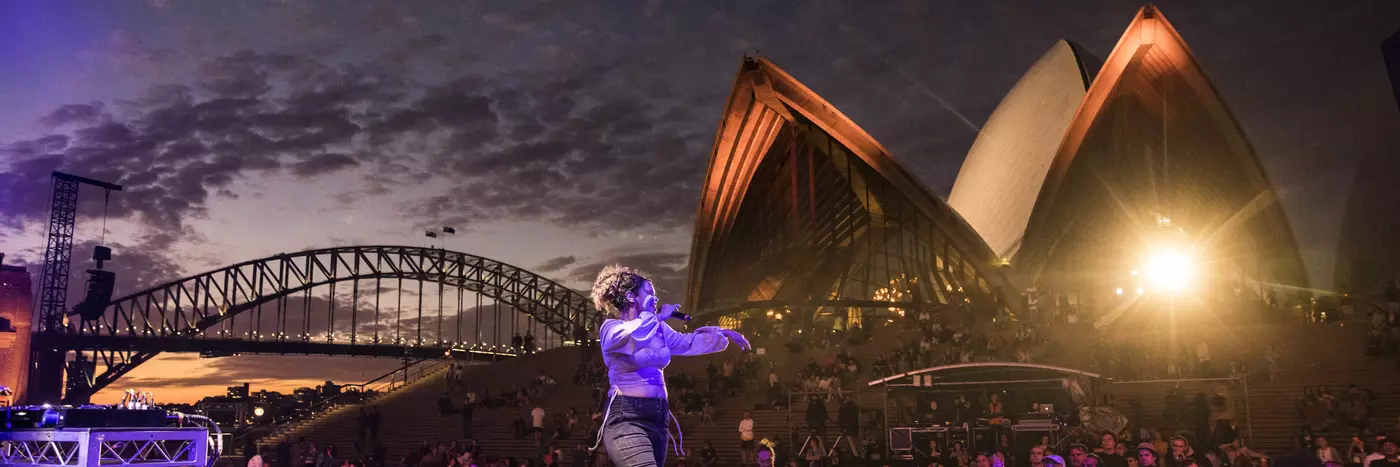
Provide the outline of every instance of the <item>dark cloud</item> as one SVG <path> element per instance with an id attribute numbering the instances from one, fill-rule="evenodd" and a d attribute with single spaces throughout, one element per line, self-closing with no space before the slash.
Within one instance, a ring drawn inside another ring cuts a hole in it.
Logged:
<path id="1" fill-rule="evenodd" d="M 0 205 L 6 214 L 0 217 L 0 226 L 18 230 L 28 221 L 36 221 L 46 218 L 51 189 L 48 175 L 62 164 L 62 155 L 48 154 L 40 156 L 22 159 L 12 163 L 9 170 L 0 172 Z"/>
<path id="2" fill-rule="evenodd" d="M 359 161 L 344 154 L 334 153 L 327 153 L 313 156 L 307 159 L 297 163 L 292 166 L 292 172 L 299 177 L 313 177 L 354 167 L 359 165 Z"/>
<path id="3" fill-rule="evenodd" d="M 101 101 L 87 104 L 76 104 L 64 105 L 45 116 L 40 119 L 40 124 L 51 129 L 60 126 L 71 123 L 91 123 L 97 120 L 103 111 L 104 105 Z"/>
<path id="4" fill-rule="evenodd" d="M 663 302 L 679 302 L 685 295 L 685 284 L 688 267 L 688 254 L 675 252 L 655 251 L 651 252 L 605 254 L 601 260 L 575 267 L 569 272 L 568 280 L 591 285 L 604 266 L 611 264 L 618 264 L 637 269 L 651 279 Z"/>
<path id="5" fill-rule="evenodd" d="M 33 140 L 16 142 L 0 148 L 0 152 L 13 160 L 24 160 L 40 155 L 52 154 L 61 151 L 68 145 L 69 137 L 65 135 L 49 135 Z"/>
<path id="6" fill-rule="evenodd" d="M 399 67 L 409 66 L 417 59 L 431 56 L 442 50 L 447 44 L 448 38 L 442 33 L 429 33 L 413 37 L 384 53 L 384 61 Z"/>
<path id="7" fill-rule="evenodd" d="M 576 256 L 569 255 L 571 256 L 562 256 L 549 259 L 532 269 L 532 271 L 541 274 L 545 274 L 558 271 L 577 262 Z"/>
<path id="8" fill-rule="evenodd" d="M 231 187 L 238 180 L 284 170 L 303 178 L 365 166 L 364 195 L 379 196 L 401 189 L 429 186 L 433 178 L 452 182 L 444 192 L 427 194 L 404 207 L 412 223 L 466 225 L 504 219 L 543 221 L 584 230 L 670 228 L 688 225 L 702 173 L 710 118 L 680 102 L 658 98 L 676 94 L 675 86 L 642 71 L 649 65 L 618 54 L 581 68 L 541 76 L 479 75 L 458 71 L 433 85 L 410 87 L 401 73 L 409 56 L 372 63 L 331 66 L 307 56 L 242 50 L 203 60 L 189 84 L 153 85 L 143 99 L 122 102 L 119 110 L 103 114 L 104 103 L 65 106 L 44 119 L 51 125 L 72 125 L 71 131 L 6 145 L 16 170 L 0 176 L 0 193 L 42 193 L 49 170 L 61 170 L 125 185 L 107 212 L 158 229 L 180 231 L 191 220 L 205 217 L 210 196 L 239 196 Z M 18 195 L 8 227 L 45 217 L 45 196 Z M 443 33 L 422 33 L 403 41 L 402 48 L 424 56 L 441 53 L 450 41 Z M 536 6 L 509 13 L 508 24 L 543 24 L 560 20 L 554 9 Z M 383 11 L 383 21 L 403 25 L 417 21 L 400 10 Z"/>
<path id="9" fill-rule="evenodd" d="M 487 90 L 480 79 L 473 77 L 463 77 L 448 83 L 425 90 L 420 98 L 375 115 L 375 121 L 367 129 L 371 144 L 380 147 L 395 143 L 411 144 L 429 136 L 437 136 L 444 141 L 445 149 L 425 147 L 420 149 L 434 152 L 445 157 L 469 157 L 483 145 L 493 142 L 496 136 L 497 117 L 489 99 L 485 94 Z"/>
<path id="10" fill-rule="evenodd" d="M 269 76 L 271 72 L 268 67 L 270 57 L 248 50 L 243 50 L 230 55 L 209 60 L 200 65 L 199 71 L 201 75 L 200 86 L 215 95 L 232 98 L 255 98 L 271 90 Z"/>
<path id="11" fill-rule="evenodd" d="M 693 215 L 694 198 L 704 177 L 706 133 L 701 119 L 670 121 L 668 126 L 654 123 L 659 115 L 684 116 L 676 104 L 656 101 L 634 93 L 618 95 L 595 105 L 584 105 L 575 94 L 601 84 L 592 76 L 565 76 L 529 89 L 517 88 L 493 93 L 502 124 L 493 130 L 510 135 L 487 147 L 447 147 L 440 159 L 458 184 L 447 194 L 421 199 L 419 213 L 468 212 L 479 220 L 535 218 L 568 228 L 613 229 L 677 228 L 688 224 Z"/>
<path id="12" fill-rule="evenodd" d="M 64 106 L 43 119 L 47 124 L 73 127 L 69 132 L 1 145 L 9 169 L 0 174 L 0 196 L 7 208 L 3 225 L 12 228 L 47 217 L 49 171 L 58 170 L 124 185 L 126 190 L 111 199 L 109 214 L 117 218 L 129 218 L 159 230 L 181 231 L 188 220 L 203 217 L 211 194 L 232 193 L 227 187 L 236 180 L 256 174 L 289 169 L 295 176 L 308 177 L 354 167 L 359 160 L 338 149 L 353 147 L 368 109 L 398 98 L 399 81 L 355 67 L 331 68 L 315 60 L 295 56 L 242 51 L 205 61 L 193 85 L 153 85 L 142 99 L 122 102 L 122 110 L 96 117 L 104 107 L 102 103 Z M 94 210 L 80 208 L 80 215 L 91 216 Z M 269 93 L 275 83 L 279 93 Z"/>
<path id="13" fill-rule="evenodd" d="M 119 29 L 110 34 L 107 46 L 109 47 L 108 58 L 116 61 L 119 66 L 126 67 L 138 66 L 153 67 L 163 67 L 169 65 L 176 55 L 173 49 L 153 46 L 142 39 L 136 34 L 124 29 Z"/>

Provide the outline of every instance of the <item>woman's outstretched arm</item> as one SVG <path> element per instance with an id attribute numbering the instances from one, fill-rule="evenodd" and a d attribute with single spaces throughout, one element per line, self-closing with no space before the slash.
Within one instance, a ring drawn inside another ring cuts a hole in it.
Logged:
<path id="1" fill-rule="evenodd" d="M 720 352 L 728 348 L 729 340 L 725 334 L 724 329 L 717 326 L 708 326 L 699 328 L 690 333 L 676 331 L 663 323 L 663 329 L 667 346 L 674 356 L 693 356 Z"/>

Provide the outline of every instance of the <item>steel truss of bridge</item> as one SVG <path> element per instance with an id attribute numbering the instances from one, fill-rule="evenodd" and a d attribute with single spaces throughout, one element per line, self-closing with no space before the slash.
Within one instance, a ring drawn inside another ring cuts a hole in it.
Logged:
<path id="1" fill-rule="evenodd" d="M 595 331 L 601 318 L 587 297 L 558 283 L 518 267 L 479 256 L 436 248 L 397 246 L 350 246 L 281 254 L 237 264 L 162 284 L 112 300 L 100 318 L 34 334 L 33 349 L 44 351 L 36 363 L 34 378 L 61 378 L 67 352 L 76 352 L 90 370 L 70 373 L 65 402 L 85 402 L 90 396 L 161 352 L 198 352 L 208 355 L 255 353 L 411 358 L 433 358 L 456 350 L 464 358 L 493 361 L 511 356 L 514 351 L 500 336 L 528 332 L 536 337 L 536 348 L 546 349 L 569 344 L 577 330 Z M 493 312 L 492 326 L 482 330 L 482 315 Z M 475 310 L 475 326 L 464 318 L 464 310 Z M 312 302 L 324 299 L 324 309 L 313 310 Z M 528 325 L 518 325 L 517 315 L 529 316 Z M 315 289 L 329 295 L 312 295 Z"/>
<path id="2" fill-rule="evenodd" d="M 492 361 L 516 356 L 510 349 L 489 350 L 455 347 L 384 345 L 291 341 L 263 341 L 232 338 L 222 339 L 190 338 L 175 337 L 156 339 L 120 336 L 86 336 L 74 334 L 45 333 L 35 335 L 32 342 L 35 347 L 65 351 L 83 351 L 96 350 L 134 352 L 194 352 L 215 356 L 228 356 L 240 354 L 262 354 L 406 358 L 415 360 L 442 357 L 448 352 L 457 353 L 457 358 Z"/>

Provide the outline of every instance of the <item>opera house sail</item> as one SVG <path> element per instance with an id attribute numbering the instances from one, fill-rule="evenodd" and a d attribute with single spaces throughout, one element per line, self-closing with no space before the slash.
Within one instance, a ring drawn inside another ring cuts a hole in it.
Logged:
<path id="1" fill-rule="evenodd" d="M 1400 31 L 1399 30 L 1382 43 L 1382 47 L 1383 55 L 1393 92 L 1398 105 L 1400 105 Z"/>
<path id="2" fill-rule="evenodd" d="M 981 136 L 958 178 L 953 204 L 998 247 L 1015 253 L 1009 259 L 1023 281 L 1057 290 L 1096 294 L 1123 288 L 1136 289 L 1136 270 L 1155 247 L 1179 248 L 1197 260 L 1199 277 L 1208 277 L 1226 290 L 1263 290 L 1263 284 L 1305 288 L 1306 277 L 1291 228 L 1251 144 L 1179 34 L 1154 7 L 1141 9 L 1088 87 L 1048 162 L 1042 133 L 1063 121 L 1063 105 L 1023 106 L 1009 95 L 988 123 L 990 134 Z M 1032 85 L 1051 93 L 1055 102 L 1076 90 L 1066 75 L 1064 84 L 1039 84 L 1040 77 L 1027 76 L 1012 94 Z M 1074 65 L 1064 57 L 1053 63 L 1038 63 L 1031 72 L 1065 76 Z M 1025 125 L 1033 141 L 1013 144 L 1003 141 L 1022 131 L 994 126 L 1003 120 Z M 993 168 L 999 163 L 1014 164 L 1003 179 L 995 176 Z M 1022 112 L 1045 112 L 1041 122 Z M 969 190 L 985 190 L 988 194 L 962 195 Z M 1030 205 L 1024 228 L 1018 226 Z M 1006 197 L 1004 207 L 996 197 Z"/>
<path id="3" fill-rule="evenodd" d="M 1393 152 L 1376 151 L 1360 160 L 1351 184 L 1337 246 L 1337 260 L 1334 270 L 1334 286 L 1337 291 L 1364 294 L 1382 289 L 1391 281 L 1400 281 L 1400 245 L 1394 240 L 1400 237 L 1400 198 L 1394 195 L 1395 174 L 1400 174 L 1400 159 Z M 1396 103 L 1400 106 L 1400 30 L 1381 43 L 1382 59 L 1386 68 Z"/>
<path id="4" fill-rule="evenodd" d="M 1018 81 L 1003 99 L 980 131 L 961 168 L 947 203 L 961 214 L 1001 258 L 1012 258 L 1019 247 L 1036 200 L 1064 134 L 1080 105 L 1101 63 L 1082 48 L 1062 39 L 1042 56 Z"/>
<path id="5" fill-rule="evenodd" d="M 746 58 L 740 68 L 715 140 L 696 221 L 686 303 L 703 320 L 737 320 L 775 314 L 790 320 L 837 319 L 853 324 L 867 318 L 954 303 L 1000 311 L 1012 306 L 1001 294 L 1011 289 L 991 250 L 967 224 L 901 166 L 875 140 L 820 97 L 767 60 Z"/>

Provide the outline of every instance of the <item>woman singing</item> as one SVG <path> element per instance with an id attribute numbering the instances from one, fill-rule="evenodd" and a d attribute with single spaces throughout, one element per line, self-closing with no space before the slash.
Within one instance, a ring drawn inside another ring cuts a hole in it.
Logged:
<path id="1" fill-rule="evenodd" d="M 664 322 L 680 307 L 671 303 L 659 308 L 652 281 L 627 267 L 613 265 L 605 268 L 599 273 L 592 290 L 592 299 L 599 310 L 612 314 L 615 318 L 604 321 L 599 332 L 602 354 L 611 385 L 602 423 L 598 436 L 615 465 L 623 467 L 655 467 L 664 466 L 671 417 L 663 372 L 673 356 L 703 355 L 723 351 L 731 341 L 746 351 L 751 346 L 738 332 L 713 326 L 703 327 L 692 333 L 678 332 Z M 678 452 L 681 443 L 678 439 L 676 445 Z"/>

